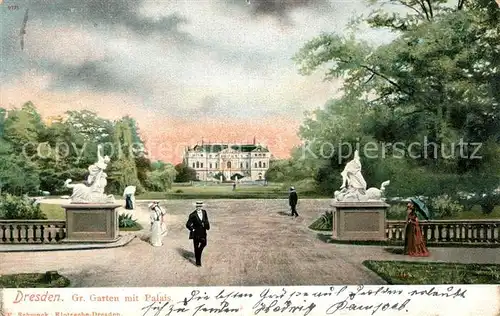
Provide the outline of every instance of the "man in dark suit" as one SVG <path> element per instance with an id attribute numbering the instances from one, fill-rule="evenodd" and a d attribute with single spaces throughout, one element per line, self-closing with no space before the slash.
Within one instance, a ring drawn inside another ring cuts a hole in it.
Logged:
<path id="1" fill-rule="evenodd" d="M 202 208 L 204 202 L 196 202 L 196 209 L 190 214 L 187 222 L 186 227 L 190 232 L 189 238 L 193 240 L 195 257 L 196 261 L 196 266 L 201 266 L 201 256 L 204 248 L 207 244 L 207 232 L 210 228 L 207 212 Z"/>
<path id="2" fill-rule="evenodd" d="M 290 188 L 289 199 L 289 204 L 291 208 L 291 216 L 293 216 L 298 217 L 299 215 L 296 210 L 296 206 L 298 201 L 298 196 L 294 187 L 293 186 Z"/>

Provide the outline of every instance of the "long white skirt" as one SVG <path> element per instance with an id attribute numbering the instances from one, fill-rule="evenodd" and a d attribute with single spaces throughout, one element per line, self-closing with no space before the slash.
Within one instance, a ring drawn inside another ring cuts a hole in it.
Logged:
<path id="1" fill-rule="evenodd" d="M 161 225 L 161 228 L 162 236 L 166 236 L 167 234 L 167 229 L 166 224 L 164 221 Z"/>
<path id="2" fill-rule="evenodd" d="M 161 222 L 159 221 L 154 221 L 152 225 L 151 231 L 151 235 L 150 240 L 151 245 L 157 247 L 162 246 L 162 235 Z"/>

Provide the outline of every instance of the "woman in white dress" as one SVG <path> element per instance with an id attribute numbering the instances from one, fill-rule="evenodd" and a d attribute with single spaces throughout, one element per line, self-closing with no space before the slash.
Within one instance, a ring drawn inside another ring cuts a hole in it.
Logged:
<path id="1" fill-rule="evenodd" d="M 157 247 L 162 246 L 162 228 L 163 216 L 161 208 L 159 206 L 159 202 L 154 202 L 149 204 L 149 207 L 151 211 L 150 213 L 151 229 L 151 234 L 150 241 L 151 245 Z"/>

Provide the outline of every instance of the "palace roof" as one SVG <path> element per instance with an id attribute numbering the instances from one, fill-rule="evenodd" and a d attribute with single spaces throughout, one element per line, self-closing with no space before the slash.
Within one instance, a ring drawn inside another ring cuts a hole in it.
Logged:
<path id="1" fill-rule="evenodd" d="M 220 144 L 204 144 L 202 145 L 197 145 L 192 148 L 188 148 L 188 151 L 192 151 L 212 153 L 217 153 L 229 148 L 228 145 Z M 267 148 L 260 145 L 248 144 L 242 145 L 236 144 L 229 147 L 233 150 L 244 152 L 270 152 Z"/>

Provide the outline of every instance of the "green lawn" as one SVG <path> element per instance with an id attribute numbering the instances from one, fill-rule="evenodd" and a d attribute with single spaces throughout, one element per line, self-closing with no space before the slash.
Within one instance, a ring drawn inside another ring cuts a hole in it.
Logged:
<path id="1" fill-rule="evenodd" d="M 237 185 L 236 190 L 233 191 L 231 184 L 215 185 L 205 185 L 202 181 L 192 186 L 184 185 L 174 185 L 171 189 L 166 192 L 148 192 L 136 195 L 137 200 L 173 199 L 284 199 L 288 198 L 288 189 L 287 185 L 274 183 L 266 186 L 260 185 Z M 327 198 L 324 196 L 316 193 L 309 189 L 299 190 L 299 196 L 310 198 Z M 123 199 L 123 196 L 115 195 L 115 199 Z M 54 198 L 59 198 L 59 196 L 48 196 L 47 199 Z"/>
<path id="2" fill-rule="evenodd" d="M 233 190 L 231 185 L 208 185 L 204 186 L 201 182 L 195 185 L 197 186 L 174 186 L 167 192 L 147 192 L 136 197 L 138 199 L 199 199 L 265 199 L 288 198 L 288 189 L 281 184 L 271 184 L 267 186 L 249 185 L 237 185 L 236 190 Z M 298 193 L 303 197 L 316 198 L 322 198 L 323 196 L 311 191 L 302 191 Z"/>
<path id="3" fill-rule="evenodd" d="M 389 284 L 394 285 L 404 285 L 417 284 L 421 285 L 436 284 L 500 284 L 500 265 L 496 264 L 471 264 L 449 263 L 427 262 L 393 261 L 375 261 L 369 260 L 362 263 L 376 273 Z"/>
<path id="4" fill-rule="evenodd" d="M 56 288 L 67 287 L 70 285 L 70 281 L 65 277 L 60 275 L 56 272 L 48 272 L 46 273 L 28 273 L 16 274 L 4 275 L 0 276 L 0 288 Z"/>
<path id="5" fill-rule="evenodd" d="M 52 204 L 40 203 L 40 209 L 47 215 L 47 219 L 56 220 L 65 220 L 65 211 L 61 206 L 56 204 Z"/>
<path id="6" fill-rule="evenodd" d="M 500 219 L 500 206 L 496 206 L 493 211 L 493 212 L 489 214 L 485 214 L 481 211 L 481 207 L 479 206 L 474 206 L 471 211 L 466 211 L 458 213 L 457 215 L 452 218 L 442 218 L 445 219 L 491 219 L 493 218 Z"/>

